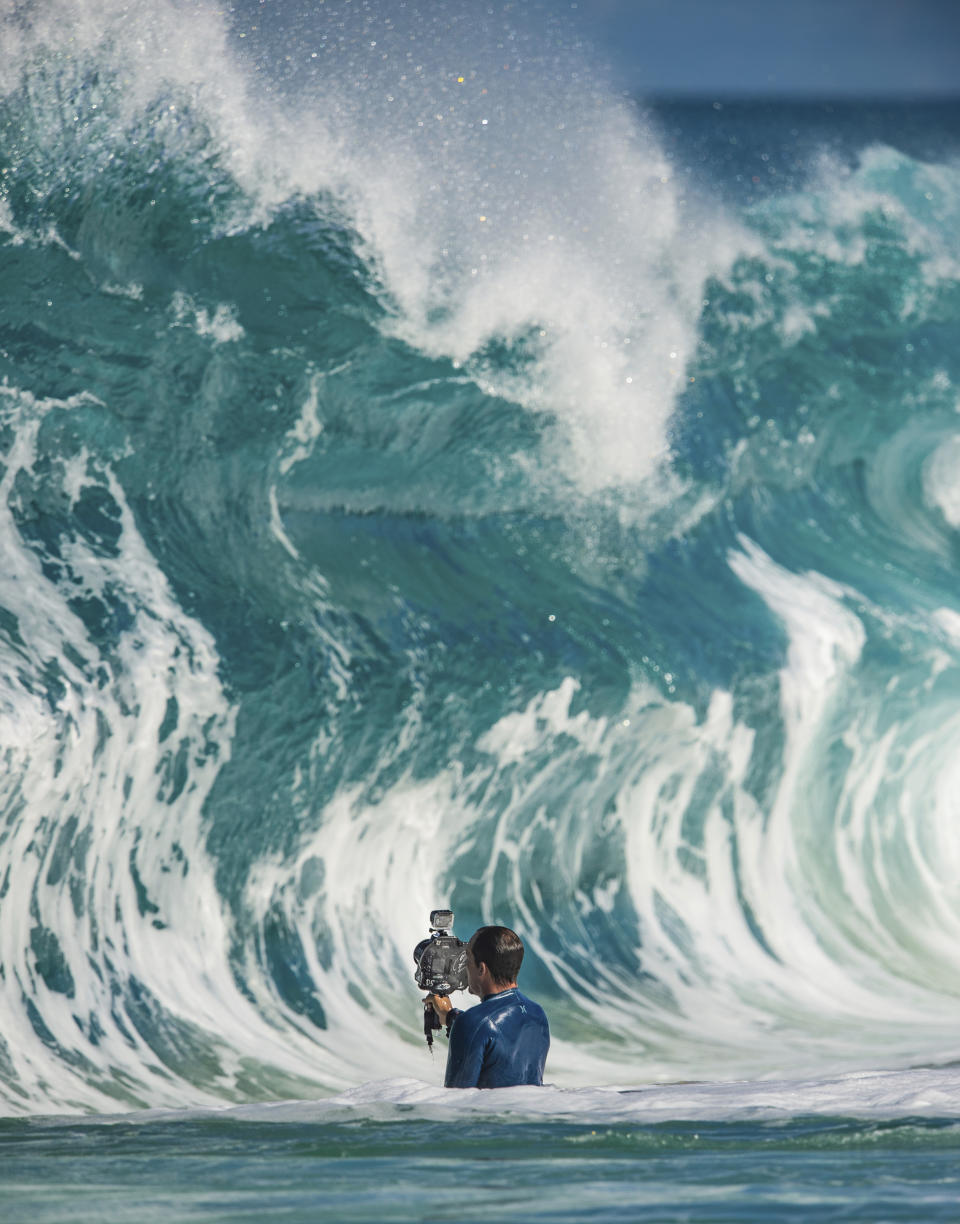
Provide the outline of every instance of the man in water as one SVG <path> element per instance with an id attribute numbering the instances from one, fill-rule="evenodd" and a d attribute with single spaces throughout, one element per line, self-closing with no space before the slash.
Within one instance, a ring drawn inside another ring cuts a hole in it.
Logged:
<path id="1" fill-rule="evenodd" d="M 466 1011 L 453 1008 L 447 996 L 430 995 L 429 1002 L 447 1025 L 449 1041 L 445 1088 L 490 1088 L 542 1084 L 544 1066 L 549 1046 L 549 1026 L 543 1008 L 519 993 L 517 979 L 524 952 L 522 941 L 512 930 L 499 926 L 486 926 L 477 930 L 468 943 L 466 961 L 469 993 L 480 997 L 481 1003 Z"/>

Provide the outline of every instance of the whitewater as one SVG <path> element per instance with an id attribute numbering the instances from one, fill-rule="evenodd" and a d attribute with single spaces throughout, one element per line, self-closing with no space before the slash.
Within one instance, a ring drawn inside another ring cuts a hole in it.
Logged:
<path id="1" fill-rule="evenodd" d="M 641 1199 L 633 1143 L 712 1185 L 735 1145 L 731 1187 L 784 1134 L 816 1162 L 879 1145 L 905 1185 L 956 1154 L 960 1109 L 959 602 L 956 579 L 960 522 L 960 226 L 957 107 L 644 102 L 617 92 L 565 20 L 532 6 L 198 3 L 52 0 L 3 7 L 0 35 L 0 1139 L 12 1153 L 0 1186 L 31 1220 L 67 1218 L 84 1135 L 114 1136 L 114 1216 L 90 1199 L 89 1219 L 153 1219 L 123 1161 L 151 1148 L 155 1198 L 214 1134 L 303 1189 L 290 1218 L 418 1218 L 422 1146 L 449 1145 L 449 1212 L 472 1147 L 509 1125 L 530 1218 L 750 1218 L 773 1210 L 767 1190 L 710 1216 L 707 1200 Z M 553 1037 L 543 1095 L 447 1097 L 423 1038 L 411 955 L 433 907 L 450 905 L 461 937 L 485 921 L 512 925 L 526 942 L 521 987 L 548 1009 Z M 395 1200 L 348 1179 L 326 1207 L 287 1164 L 289 1133 L 370 1169 L 403 1155 Z M 266 1197 L 210 1205 L 199 1172 L 157 1219 L 230 1218 Z M 613 1198 L 571 1173 L 580 1142 L 596 1145 Z M 879 1218 L 874 1178 L 828 1207 Z M 707 1174 L 688 1128 L 704 1123 L 715 1142 Z M 953 1210 L 954 1189 L 941 1186 L 920 1215 Z M 778 1177 L 780 1211 L 810 1201 Z"/>

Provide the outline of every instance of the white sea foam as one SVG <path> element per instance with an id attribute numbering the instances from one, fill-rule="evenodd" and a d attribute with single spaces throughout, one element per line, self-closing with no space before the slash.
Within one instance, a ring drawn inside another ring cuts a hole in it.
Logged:
<path id="1" fill-rule="evenodd" d="M 319 828 L 303 835 L 296 855 L 263 856 L 252 869 L 245 892 L 245 909 L 253 915 L 282 914 L 288 928 L 300 938 L 310 975 L 325 1008 L 328 1031 L 319 1035 L 310 1063 L 326 1084 L 350 1084 L 369 1072 L 423 1074 L 431 1067 L 437 1082 L 442 1081 L 446 1049 L 440 1042 L 432 1060 L 421 1036 L 419 999 L 413 977 L 412 947 L 423 937 L 425 918 L 438 903 L 437 882 L 462 821 L 451 808 L 451 797 L 444 778 L 428 783 L 400 782 L 377 803 L 363 802 L 358 788 L 340 793 L 324 810 Z M 291 1023 L 262 964 L 250 956 L 245 974 L 261 1012 L 287 1027 Z M 317 931 L 323 931 L 323 950 L 318 948 Z M 310 791 L 307 777 L 301 780 L 304 792 Z"/>
<path id="2" fill-rule="evenodd" d="M 409 1123 L 418 1120 L 459 1121 L 488 1118 L 512 1122 L 531 1120 L 611 1125 L 654 1125 L 688 1121 L 715 1122 L 780 1122 L 795 1118 L 854 1118 L 873 1121 L 915 1118 L 960 1119 L 960 1073 L 953 1067 L 890 1071 L 866 1071 L 837 1076 L 756 1081 L 713 1081 L 565 1089 L 550 1085 L 493 1090 L 441 1090 L 418 1079 L 397 1077 L 368 1083 L 320 1100 L 289 1100 L 205 1110 L 154 1110 L 103 1116 L 85 1120 L 91 1125 L 168 1123 L 214 1117 L 233 1122 L 318 1125 L 366 1121 Z M 56 1125 L 61 1119 L 51 1117 L 38 1121 Z M 82 1125 L 85 1119 L 71 1119 L 72 1125 Z"/>
<path id="3" fill-rule="evenodd" d="M 13 483 L 36 468 L 37 433 L 47 413 L 77 411 L 96 403 L 88 396 L 48 402 L 4 386 L 0 398 L 4 424 L 15 433 L 0 484 L 5 609 L 17 620 L 16 641 L 0 657 L 0 729 L 5 769 L 0 794 L 7 821 L 1 860 L 8 865 L 0 954 L 8 982 L 17 982 L 36 1011 L 28 1011 L 19 992 L 7 995 L 2 1033 L 16 1090 L 7 1104 L 16 1111 L 70 1103 L 75 1108 L 102 1108 L 120 1093 L 155 1102 L 217 1100 L 245 1058 L 270 1061 L 294 1075 L 309 1067 L 313 1043 L 292 1031 L 285 1036 L 241 994 L 229 966 L 230 923 L 204 845 L 203 806 L 220 766 L 229 760 L 236 713 L 220 689 L 216 649 L 208 632 L 179 608 L 165 577 L 146 547 L 115 476 L 80 451 L 46 474 L 49 489 L 59 466 L 63 493 L 74 505 L 90 489 L 105 491 L 117 515 L 117 547 L 101 550 L 76 533 L 60 540 L 59 556 L 71 571 L 70 599 L 123 603 L 130 620 L 110 650 L 97 645 L 61 586 L 44 574 L 13 515 Z M 160 1040 L 170 1024 L 190 1033 L 196 1051 L 221 1064 L 221 1073 L 199 1087 L 188 1052 L 182 1059 L 183 1082 L 157 1066 L 150 1040 Z M 45 670 L 56 660 L 54 695 L 45 696 Z M 68 1054 L 64 1059 L 50 1057 L 53 1041 Z"/>
<path id="4" fill-rule="evenodd" d="M 947 523 L 954 529 L 960 528 L 960 435 L 954 435 L 943 440 L 926 462 L 923 470 L 924 490 L 928 503 L 940 510 Z"/>
<path id="5" fill-rule="evenodd" d="M 238 341 L 245 335 L 244 330 L 237 319 L 235 308 L 227 303 L 220 303 L 212 313 L 204 307 L 198 307 L 186 293 L 176 292 L 171 303 L 171 311 L 178 324 L 192 326 L 198 336 L 211 339 L 218 344 Z"/>

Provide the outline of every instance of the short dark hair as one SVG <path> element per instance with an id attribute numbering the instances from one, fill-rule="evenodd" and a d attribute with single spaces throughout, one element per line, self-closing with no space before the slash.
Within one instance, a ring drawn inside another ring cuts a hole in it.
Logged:
<path id="1" fill-rule="evenodd" d="M 503 985 L 516 981 L 524 955 L 524 946 L 519 936 L 511 929 L 501 926 L 486 926 L 478 929 L 472 937 L 470 944 L 474 960 L 477 964 L 486 963 L 494 984 Z"/>

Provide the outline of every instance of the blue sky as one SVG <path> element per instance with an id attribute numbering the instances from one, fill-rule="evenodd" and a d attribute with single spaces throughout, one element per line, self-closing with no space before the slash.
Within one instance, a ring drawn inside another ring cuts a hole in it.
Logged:
<path id="1" fill-rule="evenodd" d="M 594 58 L 613 71 L 616 85 L 635 94 L 725 94 L 919 96 L 960 95 L 960 0 L 230 0 L 226 7 L 239 29 L 261 28 L 281 49 L 310 44 L 320 30 L 332 31 L 362 46 L 371 31 L 395 47 L 407 39 L 455 45 L 511 28 L 523 31 L 526 53 L 584 39 L 594 47 Z"/>
<path id="2" fill-rule="evenodd" d="M 960 94 L 960 0 L 581 0 L 556 6 L 574 10 L 570 16 L 613 69 L 621 86 L 645 93 L 769 93 L 905 95 Z"/>

